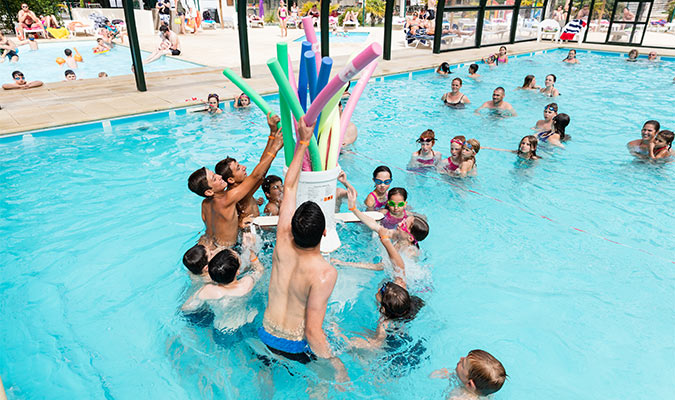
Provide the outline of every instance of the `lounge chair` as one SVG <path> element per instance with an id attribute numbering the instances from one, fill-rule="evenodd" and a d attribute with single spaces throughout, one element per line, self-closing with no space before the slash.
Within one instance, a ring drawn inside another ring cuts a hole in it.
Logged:
<path id="1" fill-rule="evenodd" d="M 557 41 L 559 34 L 560 36 L 561 28 L 557 21 L 552 19 L 545 19 L 539 23 L 537 30 L 537 41 L 539 42 L 543 39 L 549 39 L 553 41 Z"/>
<path id="2" fill-rule="evenodd" d="M 37 34 L 41 35 L 46 39 L 48 39 L 48 36 L 42 28 L 27 28 L 29 29 L 24 29 L 23 31 L 25 35 L 33 34 Z M 15 32 L 18 38 L 19 37 L 21 36 L 19 34 L 20 30 L 20 26 L 18 22 L 15 22 Z"/>
<path id="3" fill-rule="evenodd" d="M 251 15 L 248 19 L 249 25 L 252 28 L 263 28 L 264 26 L 264 20 L 259 17 L 255 15 Z"/>
<path id="4" fill-rule="evenodd" d="M 293 16 L 289 17 L 286 23 L 286 27 L 289 28 L 290 28 L 298 29 L 298 22 Z"/>
<path id="5" fill-rule="evenodd" d="M 359 25 L 358 20 L 354 21 L 350 21 L 344 20 L 343 23 L 343 28 L 344 30 L 351 29 L 355 29 L 359 27 Z"/>

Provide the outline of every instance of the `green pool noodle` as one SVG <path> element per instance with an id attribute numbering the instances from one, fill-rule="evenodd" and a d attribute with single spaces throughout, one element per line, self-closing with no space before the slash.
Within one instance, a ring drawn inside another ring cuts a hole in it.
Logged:
<path id="1" fill-rule="evenodd" d="M 287 168 L 290 166 L 295 150 L 295 142 L 293 132 L 294 125 L 291 116 L 290 109 L 287 102 L 283 96 L 280 97 L 281 122 L 284 145 L 284 155 Z M 286 43 L 277 43 L 277 58 L 286 77 L 288 76 L 288 47 Z"/>
<path id="2" fill-rule="evenodd" d="M 292 112 L 298 122 L 305 114 L 298 99 L 294 94 L 292 89 L 277 59 L 273 58 L 268 60 L 267 64 L 279 88 L 280 95 L 284 97 Z M 316 140 L 312 134 L 309 145 L 309 153 L 313 171 L 322 171 L 321 161 Z"/>
<path id="3" fill-rule="evenodd" d="M 256 104 L 265 115 L 272 112 L 272 115 L 276 115 L 272 109 L 266 101 L 240 77 L 234 73 L 231 69 L 225 68 L 222 73 L 232 82 Z"/>
<path id="4" fill-rule="evenodd" d="M 337 108 L 337 105 L 341 98 L 344 92 L 344 87 L 347 85 L 343 85 L 343 88 L 331 98 L 322 111 L 321 118 L 319 125 L 319 132 L 321 132 L 325 129 L 325 125 L 328 120 L 328 118 L 332 112 L 332 110 Z"/>

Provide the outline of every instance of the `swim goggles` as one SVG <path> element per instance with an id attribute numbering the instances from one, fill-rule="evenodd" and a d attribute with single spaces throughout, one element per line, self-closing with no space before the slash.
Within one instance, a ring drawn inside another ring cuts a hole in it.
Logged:
<path id="1" fill-rule="evenodd" d="M 435 139 L 431 138 L 425 138 L 423 139 L 421 138 L 416 141 L 419 143 L 432 143 L 436 140 Z"/>
<path id="2" fill-rule="evenodd" d="M 471 143 L 470 143 L 467 141 L 463 143 L 463 146 L 467 147 L 469 149 L 473 149 Z"/>
<path id="3" fill-rule="evenodd" d="M 403 232 L 407 233 L 412 239 L 413 245 L 417 245 L 418 243 L 418 242 L 415 238 L 410 232 L 404 219 L 399 225 L 399 226 Z"/>
<path id="4" fill-rule="evenodd" d="M 18 80 L 16 81 L 21 80 L 26 78 L 22 75 L 16 75 L 14 78 L 14 80 Z"/>
<path id="5" fill-rule="evenodd" d="M 397 203 L 391 200 L 390 200 L 387 202 L 388 206 L 393 207 L 403 207 L 406 205 L 406 201 L 401 202 Z"/>
<path id="6" fill-rule="evenodd" d="M 383 181 L 384 180 L 377 179 L 373 179 L 374 183 L 377 185 L 382 185 L 382 184 L 386 185 L 390 185 L 392 181 L 392 179 L 387 179 Z"/>
<path id="7" fill-rule="evenodd" d="M 385 282 L 382 286 L 379 291 L 382 296 L 384 296 L 384 294 L 386 290 L 386 289 L 390 282 Z"/>
<path id="8" fill-rule="evenodd" d="M 555 107 L 551 106 L 546 106 L 548 107 L 545 107 L 544 111 L 550 111 L 557 112 L 557 109 Z"/>

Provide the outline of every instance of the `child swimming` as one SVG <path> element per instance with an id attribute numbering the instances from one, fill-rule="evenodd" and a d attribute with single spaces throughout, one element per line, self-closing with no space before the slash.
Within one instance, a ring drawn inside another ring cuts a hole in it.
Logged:
<path id="1" fill-rule="evenodd" d="M 464 142 L 461 152 L 462 161 L 457 171 L 457 175 L 461 177 L 465 177 L 469 174 L 475 175 L 475 169 L 476 165 L 475 158 L 480 149 L 480 144 L 478 140 L 474 139 L 469 139 Z"/>
<path id="2" fill-rule="evenodd" d="M 387 198 L 388 200 L 387 193 L 392 181 L 392 174 L 390 169 L 385 166 L 378 166 L 373 173 L 373 180 L 375 187 L 373 191 L 369 193 L 364 202 L 368 211 L 380 210 L 386 206 Z"/>
<path id="3" fill-rule="evenodd" d="M 386 215 L 381 221 L 382 226 L 388 229 L 394 229 L 400 223 L 408 217 L 406 209 L 407 207 L 407 192 L 404 188 L 396 187 L 388 190 L 388 198 L 386 206 L 386 213 L 385 209 L 379 210 Z"/>
<path id="4" fill-rule="evenodd" d="M 482 76 L 477 73 L 479 66 L 476 64 L 474 63 L 469 66 L 469 73 L 468 77 L 474 79 L 478 79 Z"/>
<path id="5" fill-rule="evenodd" d="M 552 129 L 548 131 L 542 131 L 537 134 L 537 139 L 542 142 L 546 142 L 554 146 L 564 148 L 563 142 L 569 140 L 569 136 L 565 134 L 565 129 L 570 122 L 570 118 L 566 113 L 562 113 L 555 116 L 552 120 Z"/>
<path id="6" fill-rule="evenodd" d="M 540 89 L 540 92 L 545 95 L 549 97 L 555 97 L 560 95 L 559 91 L 554 87 L 554 85 L 557 79 L 555 75 L 551 74 L 550 74 L 546 76 L 545 83 L 545 87 Z"/>
<path id="7" fill-rule="evenodd" d="M 462 161 L 461 156 L 461 151 L 463 144 L 466 140 L 464 136 L 460 135 L 454 137 L 451 141 L 451 155 L 447 159 L 443 159 L 437 164 L 437 168 L 440 173 L 454 173 L 459 167 Z"/>
<path id="8" fill-rule="evenodd" d="M 537 138 L 533 135 L 527 135 L 521 139 L 517 150 L 511 150 L 488 147 L 482 147 L 486 149 L 513 153 L 518 155 L 518 157 L 527 160 L 537 160 L 542 158 L 536 154 L 536 150 L 538 142 Z"/>
<path id="9" fill-rule="evenodd" d="M 454 375 L 458 378 L 462 385 L 451 392 L 449 399 L 464 399 L 490 395 L 500 390 L 508 376 L 501 362 L 489 353 L 485 351 L 476 349 L 469 352 L 466 357 L 461 357 L 455 368 L 454 374 L 450 372 L 445 368 L 432 372 L 430 376 L 432 378 L 448 379 Z"/>
<path id="10" fill-rule="evenodd" d="M 517 90 L 538 90 L 541 88 L 540 87 L 536 85 L 536 79 L 534 75 L 528 75 L 524 78 L 524 82 L 522 86 L 518 87 L 517 86 Z"/>
<path id="11" fill-rule="evenodd" d="M 499 52 L 500 53 L 496 54 L 497 59 L 497 63 L 502 63 L 504 64 L 508 63 L 507 49 L 504 45 L 499 48 Z"/>
<path id="12" fill-rule="evenodd" d="M 671 151 L 674 135 L 672 131 L 667 130 L 659 131 L 649 145 L 649 156 L 651 160 L 666 158 L 671 156 Z"/>
<path id="13" fill-rule="evenodd" d="M 233 107 L 238 109 L 241 108 L 246 108 L 250 106 L 250 99 L 245 93 L 241 93 L 240 96 L 239 96 L 235 98 L 233 103 Z"/>
<path id="14" fill-rule="evenodd" d="M 211 115 L 220 114 L 222 113 L 222 111 L 219 107 L 219 97 L 217 94 L 213 93 L 208 95 L 207 100 L 207 107 L 206 111 Z"/>
<path id="15" fill-rule="evenodd" d="M 535 125 L 534 130 L 539 131 L 550 131 L 552 128 L 552 119 L 556 116 L 558 111 L 558 107 L 557 103 L 551 103 L 545 106 L 543 114 L 544 118 L 543 120 L 538 120 Z"/>
<path id="16" fill-rule="evenodd" d="M 208 272 L 208 264 L 210 253 L 204 245 L 197 244 L 186 251 L 182 260 L 183 263 L 190 273 L 190 277 L 193 283 L 202 283 L 211 282 Z"/>
<path id="17" fill-rule="evenodd" d="M 446 62 L 442 62 L 436 70 L 436 73 L 440 75 L 447 75 L 451 73 L 450 69 L 450 65 Z"/>
<path id="18" fill-rule="evenodd" d="M 641 139 L 634 140 L 629 142 L 627 146 L 631 154 L 636 157 L 643 158 L 649 158 L 649 146 L 656 134 L 660 129 L 660 122 L 653 120 L 647 120 L 643 125 L 641 132 Z"/>
<path id="19" fill-rule="evenodd" d="M 279 209 L 283 196 L 283 185 L 282 180 L 279 176 L 273 175 L 267 175 L 263 181 L 261 187 L 268 202 L 265 206 L 263 211 L 264 215 L 275 216 L 279 214 Z"/>
<path id="20" fill-rule="evenodd" d="M 627 57 L 626 61 L 631 62 L 636 62 L 638 58 L 639 54 L 638 50 L 636 49 L 632 49 L 628 54 L 628 59 Z"/>
<path id="21" fill-rule="evenodd" d="M 410 161 L 408 164 L 408 169 L 434 167 L 441 161 L 441 153 L 432 151 L 436 140 L 434 130 L 428 129 L 422 133 L 416 142 L 420 144 L 420 149 L 413 153 Z"/>

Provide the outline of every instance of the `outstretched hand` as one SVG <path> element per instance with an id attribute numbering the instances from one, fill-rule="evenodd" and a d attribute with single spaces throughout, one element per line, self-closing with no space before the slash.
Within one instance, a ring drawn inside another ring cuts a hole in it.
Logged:
<path id="1" fill-rule="evenodd" d="M 346 173 L 343 171 L 341 171 L 338 176 L 337 179 L 338 181 L 344 185 L 346 185 L 347 180 L 346 179 Z"/>
<path id="2" fill-rule="evenodd" d="M 351 209 L 355 208 L 356 206 L 357 195 L 356 190 L 352 187 L 348 187 L 347 190 L 348 204 L 348 208 Z"/>
<path id="3" fill-rule="evenodd" d="M 297 127 L 300 141 L 309 141 L 311 138 L 313 134 L 316 121 L 310 126 L 306 125 L 305 119 L 304 115 L 300 120 Z"/>
<path id="4" fill-rule="evenodd" d="M 280 128 L 279 127 L 280 118 L 278 115 L 274 115 L 273 116 L 271 112 L 268 112 L 267 117 L 267 122 L 270 128 L 270 132 L 273 133 L 277 132 Z"/>

